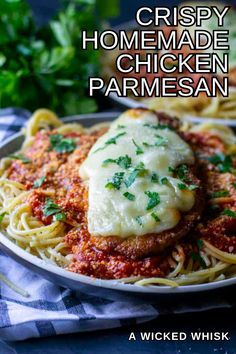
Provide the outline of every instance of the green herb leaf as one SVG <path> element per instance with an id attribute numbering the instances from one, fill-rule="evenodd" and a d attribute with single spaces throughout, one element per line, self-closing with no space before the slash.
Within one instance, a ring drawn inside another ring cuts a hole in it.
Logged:
<path id="1" fill-rule="evenodd" d="M 42 187 L 41 186 L 45 180 L 46 178 L 46 176 L 43 176 L 39 178 L 40 179 L 35 180 L 33 187 L 36 188 Z"/>
<path id="2" fill-rule="evenodd" d="M 210 196 L 211 198 L 215 198 L 226 197 L 230 195 L 228 191 L 226 190 L 220 190 L 222 191 L 217 191 L 211 194 Z"/>
<path id="3" fill-rule="evenodd" d="M 138 176 L 141 177 L 145 176 L 148 171 L 145 169 L 144 164 L 143 162 L 140 162 L 133 170 L 130 174 L 125 180 L 124 182 L 127 188 L 131 186 L 134 182 Z"/>
<path id="4" fill-rule="evenodd" d="M 108 146 L 114 144 L 114 145 L 116 144 L 118 139 L 123 136 L 126 135 L 126 132 L 121 132 L 123 133 L 120 133 L 106 141 L 104 146 L 99 148 L 94 151 L 95 154 L 97 152 L 103 150 Z"/>
<path id="5" fill-rule="evenodd" d="M 23 155 L 21 154 L 12 154 L 8 156 L 9 158 L 13 159 L 20 160 L 25 164 L 27 164 L 31 162 L 31 160 Z"/>
<path id="6" fill-rule="evenodd" d="M 66 214 L 62 212 L 60 212 L 56 214 L 53 216 L 54 221 L 65 221 L 66 219 Z"/>
<path id="7" fill-rule="evenodd" d="M 148 127 L 156 130 L 161 129 L 159 130 L 167 129 L 171 129 L 172 131 L 172 127 L 170 125 L 166 124 L 159 124 L 155 125 L 148 123 L 144 124 L 145 127 Z"/>
<path id="8" fill-rule="evenodd" d="M 212 156 L 208 159 L 209 161 L 210 162 L 216 166 L 219 171 L 223 173 L 230 172 L 233 167 L 233 161 L 231 156 L 229 155 L 225 155 L 222 153 L 218 153 Z"/>
<path id="9" fill-rule="evenodd" d="M 55 203 L 50 199 L 47 199 L 45 204 L 43 208 L 43 213 L 45 217 L 50 216 L 58 213 L 61 212 L 61 207 Z"/>
<path id="10" fill-rule="evenodd" d="M 148 204 L 146 210 L 148 210 L 152 209 L 160 203 L 160 197 L 158 193 L 156 192 L 147 191 L 143 193 L 145 193 L 145 195 L 147 195 L 149 199 Z"/>
<path id="11" fill-rule="evenodd" d="M 151 217 L 157 222 L 160 222 L 161 221 L 159 217 L 158 217 L 156 213 L 152 212 L 154 213 L 151 213 Z"/>
<path id="12" fill-rule="evenodd" d="M 229 209 L 225 209 L 222 213 L 222 215 L 226 215 L 230 217 L 236 218 L 236 213 L 233 211 Z"/>
<path id="13" fill-rule="evenodd" d="M 163 185 L 166 185 L 168 182 L 168 178 L 167 177 L 163 177 L 160 179 L 160 183 Z"/>
<path id="14" fill-rule="evenodd" d="M 0 225 L 1 225 L 5 216 L 5 215 L 9 214 L 6 212 L 4 212 L 0 214 Z"/>
<path id="15" fill-rule="evenodd" d="M 128 200 L 133 201 L 135 200 L 135 195 L 132 194 L 128 192 L 126 192 L 122 195 L 128 199 Z"/>
<path id="16" fill-rule="evenodd" d="M 181 190 L 186 190 L 187 188 L 188 187 L 184 184 L 180 183 L 178 183 L 178 188 Z"/>
<path id="17" fill-rule="evenodd" d="M 197 245 L 199 249 L 202 249 L 204 245 L 203 241 L 200 239 L 197 240 Z"/>
<path id="18" fill-rule="evenodd" d="M 152 171 L 151 178 L 151 182 L 155 183 L 159 183 L 159 177 L 157 173 L 153 172 Z"/>
<path id="19" fill-rule="evenodd" d="M 187 176 L 189 172 L 188 166 L 186 165 L 181 165 L 176 168 L 175 169 L 169 166 L 168 168 L 169 172 L 171 172 L 177 175 L 178 178 L 184 182 L 189 182 L 189 180 Z"/>
<path id="20" fill-rule="evenodd" d="M 55 135 L 51 135 L 49 139 L 52 147 L 56 152 L 61 153 L 72 152 L 75 150 L 76 146 L 76 142 L 71 138 L 65 138 L 63 135 L 59 134 L 53 134 Z"/>
<path id="21" fill-rule="evenodd" d="M 124 172 L 117 172 L 117 174 L 116 172 L 112 178 L 108 180 L 108 182 L 105 186 L 105 188 L 109 189 L 112 190 L 110 189 L 115 189 L 119 190 L 123 181 L 124 176 Z"/>
<path id="22" fill-rule="evenodd" d="M 143 227 L 143 224 L 141 216 L 137 216 L 135 219 L 141 227 L 142 225 Z"/>
<path id="23" fill-rule="evenodd" d="M 206 265 L 204 260 L 199 253 L 196 253 L 192 251 L 190 254 L 191 258 L 195 261 L 199 263 L 202 268 L 206 268 Z"/>
<path id="24" fill-rule="evenodd" d="M 118 157 L 120 158 L 114 159 L 108 159 L 103 161 L 103 165 L 106 165 L 110 163 L 115 163 L 121 167 L 121 168 L 126 169 L 130 168 L 132 163 L 132 162 L 131 158 L 127 155 L 123 156 Z"/>
<path id="25" fill-rule="evenodd" d="M 117 125 L 117 129 L 123 129 L 127 127 L 124 125 Z"/>
<path id="26" fill-rule="evenodd" d="M 136 155 L 139 155 L 144 153 L 144 152 L 141 148 L 134 140 L 133 138 L 132 141 L 136 148 Z"/>

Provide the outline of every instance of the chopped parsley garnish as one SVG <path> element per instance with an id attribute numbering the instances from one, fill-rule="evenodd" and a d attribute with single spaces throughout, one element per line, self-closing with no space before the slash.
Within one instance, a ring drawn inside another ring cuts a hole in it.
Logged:
<path id="1" fill-rule="evenodd" d="M 147 173 L 147 169 L 145 169 L 144 164 L 143 162 L 140 162 L 133 170 L 125 180 L 124 182 L 127 188 L 131 186 L 134 182 L 136 180 L 137 176 L 142 177 Z"/>
<path id="2" fill-rule="evenodd" d="M 196 242 L 199 249 L 202 249 L 204 245 L 203 241 L 200 239 L 198 239 L 197 242 Z"/>
<path id="3" fill-rule="evenodd" d="M 151 213 L 151 217 L 157 222 L 160 222 L 160 220 L 156 213 L 152 212 L 154 213 Z"/>
<path id="4" fill-rule="evenodd" d="M 219 171 L 223 173 L 230 172 L 233 167 L 233 163 L 232 158 L 230 155 L 225 155 L 222 153 L 218 153 L 208 158 L 209 162 L 210 162 L 216 166 Z"/>
<path id="5" fill-rule="evenodd" d="M 226 215 L 230 217 L 236 218 L 236 213 L 233 211 L 229 209 L 225 209 L 222 213 L 222 215 Z"/>
<path id="6" fill-rule="evenodd" d="M 43 213 L 45 217 L 53 215 L 53 219 L 56 220 L 61 221 L 66 219 L 66 217 L 65 213 L 61 212 L 61 207 L 57 204 L 52 201 L 54 200 L 48 199 L 47 199 L 45 204 L 43 208 Z"/>
<path id="7" fill-rule="evenodd" d="M 120 133 L 114 137 L 111 138 L 104 143 L 107 145 L 115 144 L 117 143 L 117 139 L 120 137 L 125 135 L 127 133 L 125 132 L 121 133 Z"/>
<path id="8" fill-rule="evenodd" d="M 163 177 L 160 179 L 160 183 L 163 185 L 166 185 L 168 182 L 168 178 L 167 177 Z"/>
<path id="9" fill-rule="evenodd" d="M 25 164 L 27 164 L 31 162 L 31 160 L 23 155 L 21 154 L 12 154 L 8 156 L 9 158 L 13 159 L 20 160 Z"/>
<path id="10" fill-rule="evenodd" d="M 99 148 L 94 151 L 94 153 L 99 152 L 97 151 L 103 150 L 108 146 L 114 144 L 114 145 L 116 144 L 118 139 L 123 136 L 126 135 L 126 132 L 121 132 L 123 133 L 120 133 L 106 141 L 104 146 Z"/>
<path id="11" fill-rule="evenodd" d="M 55 214 L 53 217 L 54 220 L 59 221 L 65 221 L 66 219 L 66 214 L 62 212 Z"/>
<path id="12" fill-rule="evenodd" d="M 143 227 L 143 224 L 141 216 L 137 216 L 135 219 L 141 227 L 142 225 Z"/>
<path id="13" fill-rule="evenodd" d="M 110 190 L 115 189 L 119 190 L 123 181 L 124 176 L 124 172 L 118 172 L 114 174 L 112 178 L 107 181 L 109 182 L 105 185 L 105 189 L 106 188 Z"/>
<path id="14" fill-rule="evenodd" d="M 133 201 L 135 200 L 135 195 L 132 194 L 128 192 L 126 192 L 122 195 L 128 199 L 128 200 Z"/>
<path id="15" fill-rule="evenodd" d="M 147 127 L 158 130 L 159 129 L 172 129 L 172 127 L 170 125 L 166 124 L 158 124 L 154 125 L 149 123 L 144 124 L 145 127 Z"/>
<path id="16" fill-rule="evenodd" d="M 189 170 L 187 166 L 188 165 L 180 165 L 179 167 L 175 168 L 169 167 L 169 172 L 176 173 L 176 174 L 180 180 L 182 180 L 184 182 L 189 182 L 189 178 L 188 180 L 187 175 L 189 171 Z"/>
<path id="17" fill-rule="evenodd" d="M 76 147 L 76 143 L 74 139 L 70 138 L 66 138 L 61 134 L 54 134 L 50 136 L 50 143 L 52 147 L 57 153 L 61 153 L 72 152 L 74 151 Z"/>
<path id="18" fill-rule="evenodd" d="M 5 215 L 9 214 L 6 212 L 4 212 L 0 214 L 0 225 L 1 225 L 5 216 Z"/>
<path id="19" fill-rule="evenodd" d="M 159 183 L 159 177 L 157 173 L 153 172 L 152 171 L 151 178 L 151 182 L 155 183 Z"/>
<path id="20" fill-rule="evenodd" d="M 42 187 L 41 186 L 45 180 L 46 178 L 46 176 L 43 176 L 39 178 L 40 179 L 35 180 L 33 187 L 36 188 Z"/>
<path id="21" fill-rule="evenodd" d="M 157 140 L 154 144 L 150 144 L 146 142 L 143 142 L 143 145 L 147 147 L 157 147 L 166 145 L 168 143 L 168 139 L 159 135 L 155 135 L 155 136 L 157 139 Z"/>
<path id="22" fill-rule="evenodd" d="M 198 186 L 194 184 L 188 185 L 180 183 L 179 182 L 178 187 L 180 190 L 184 190 L 188 189 L 188 190 L 192 191 L 198 188 Z"/>
<path id="23" fill-rule="evenodd" d="M 180 190 L 186 190 L 187 188 L 188 187 L 184 184 L 180 183 L 179 182 L 178 187 Z"/>
<path id="24" fill-rule="evenodd" d="M 108 159 L 103 161 L 103 165 L 106 165 L 110 163 L 115 163 L 121 167 L 121 168 L 126 169 L 130 168 L 132 163 L 132 162 L 131 158 L 127 155 L 123 156 L 118 157 L 120 158 L 114 159 Z"/>
<path id="25" fill-rule="evenodd" d="M 141 148 L 134 140 L 133 138 L 132 141 L 136 148 L 136 155 L 139 155 L 144 153 L 144 152 Z"/>
<path id="26" fill-rule="evenodd" d="M 199 253 L 193 252 L 193 250 L 190 254 L 190 255 L 193 260 L 198 262 L 202 268 L 206 268 L 206 264 L 204 260 Z"/>
<path id="27" fill-rule="evenodd" d="M 160 203 L 160 197 L 158 193 L 156 192 L 146 191 L 143 193 L 148 196 L 149 200 L 148 199 L 148 204 L 146 208 L 146 210 L 148 210 L 152 209 Z"/>
<path id="28" fill-rule="evenodd" d="M 226 190 L 219 190 L 221 191 L 217 191 L 211 194 L 210 196 L 211 198 L 215 198 L 226 197 L 230 195 L 228 191 Z"/>

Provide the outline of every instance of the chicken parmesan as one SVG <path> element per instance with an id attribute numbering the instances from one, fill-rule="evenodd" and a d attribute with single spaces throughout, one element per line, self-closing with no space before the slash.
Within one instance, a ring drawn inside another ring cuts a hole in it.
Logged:
<path id="1" fill-rule="evenodd" d="M 0 197 L 0 221 L 2 231 L 19 246 L 34 255 L 76 273 L 96 278 L 133 283 L 140 285 L 162 284 L 174 286 L 219 280 L 233 275 L 236 262 L 236 238 L 234 234 L 236 219 L 236 180 L 235 137 L 230 129 L 209 124 L 190 127 L 164 114 L 144 109 L 133 109 L 124 113 L 113 122 L 86 128 L 78 124 L 63 124 L 51 111 L 39 110 L 33 115 L 25 130 L 25 140 L 21 150 L 1 160 Z"/>

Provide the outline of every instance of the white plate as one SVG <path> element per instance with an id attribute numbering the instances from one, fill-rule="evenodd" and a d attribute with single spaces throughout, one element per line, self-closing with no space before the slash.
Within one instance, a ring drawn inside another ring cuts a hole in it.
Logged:
<path id="1" fill-rule="evenodd" d="M 51 264 L 39 258 L 28 253 L 12 242 L 4 233 L 0 233 L 0 245 L 3 250 L 18 262 L 49 280 L 55 283 L 72 289 L 81 291 L 86 293 L 99 295 L 108 298 L 114 298 L 118 295 L 120 300 L 121 293 L 125 294 L 125 296 L 134 294 L 139 295 L 143 298 L 143 296 L 148 296 L 152 298 L 156 295 L 159 296 L 163 294 L 167 295 L 188 293 L 201 292 L 236 284 L 236 277 L 229 279 L 211 283 L 195 285 L 181 286 L 174 288 L 166 286 L 155 286 L 143 287 L 130 284 L 123 284 L 115 280 L 106 280 L 94 279 L 90 277 L 73 273 Z M 64 118 L 64 121 L 69 122 L 77 122 L 87 126 L 106 121 L 112 121 L 120 114 L 118 113 L 103 113 L 71 117 Z M 19 133 L 8 139 L 0 145 L 0 158 L 8 155 L 18 150 L 23 142 L 23 135 Z"/>

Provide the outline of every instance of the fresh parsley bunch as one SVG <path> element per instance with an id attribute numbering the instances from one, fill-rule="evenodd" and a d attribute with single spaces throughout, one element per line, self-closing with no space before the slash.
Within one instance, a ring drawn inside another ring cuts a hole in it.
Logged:
<path id="1" fill-rule="evenodd" d="M 116 15 L 118 8 L 118 0 L 109 0 L 109 7 L 104 0 L 83 0 L 63 1 L 62 9 L 55 18 L 42 28 L 37 28 L 29 7 L 25 0 L 0 0 L 0 107 L 17 106 L 33 111 L 42 105 L 56 111 L 61 115 L 94 112 L 97 107 L 94 99 L 87 97 L 87 77 L 96 75 L 99 70 L 99 52 L 88 48 L 88 50 L 81 50 L 81 30 L 86 29 L 89 33 L 102 27 L 102 21 L 106 18 Z"/>

